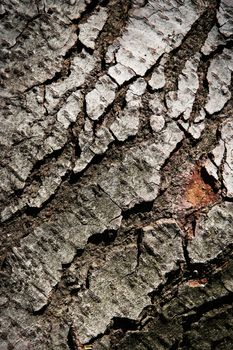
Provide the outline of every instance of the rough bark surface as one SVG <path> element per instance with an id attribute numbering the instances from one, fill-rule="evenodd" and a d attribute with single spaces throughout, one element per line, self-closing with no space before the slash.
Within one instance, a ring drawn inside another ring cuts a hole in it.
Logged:
<path id="1" fill-rule="evenodd" d="M 0 6 L 1 51 L 0 56 L 0 145 L 0 198 L 1 242 L 0 349 L 64 350 L 155 349 L 233 349 L 233 116 L 232 83 L 233 61 L 233 0 L 33 0 L 2 0 Z"/>

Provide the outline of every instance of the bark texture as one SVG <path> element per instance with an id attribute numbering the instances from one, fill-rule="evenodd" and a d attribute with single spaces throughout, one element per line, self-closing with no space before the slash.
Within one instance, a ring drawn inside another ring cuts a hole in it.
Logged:
<path id="1" fill-rule="evenodd" d="M 1 241 L 0 350 L 35 350 L 105 350 L 188 349 L 217 350 L 233 348 L 233 118 L 232 82 L 233 62 L 233 4 L 232 0 L 20 0 L 2 0 L 0 6 L 1 51 L 0 56 L 0 146 L 0 201 Z"/>

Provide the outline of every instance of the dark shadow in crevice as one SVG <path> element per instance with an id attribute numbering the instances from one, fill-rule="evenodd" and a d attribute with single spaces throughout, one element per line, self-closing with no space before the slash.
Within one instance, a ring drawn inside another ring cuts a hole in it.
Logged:
<path id="1" fill-rule="evenodd" d="M 40 212 L 48 206 L 48 204 L 50 204 L 55 197 L 59 188 L 59 186 L 56 191 L 44 202 L 42 203 L 40 207 L 35 207 L 29 206 L 24 210 L 24 214 L 28 216 L 30 216 L 36 218 Z M 20 212 L 19 213 L 20 215 Z"/>
<path id="2" fill-rule="evenodd" d="M 55 72 L 54 76 L 51 78 L 44 81 L 45 82 L 35 84 L 31 86 L 24 90 L 24 93 L 26 93 L 32 90 L 36 87 L 44 85 L 50 85 L 55 82 L 57 82 L 61 77 L 62 79 L 62 71 L 57 71 L 59 72 Z"/>
<path id="3" fill-rule="evenodd" d="M 74 257 L 70 263 L 63 263 L 62 265 L 62 269 L 66 269 L 70 267 L 73 263 L 76 258 L 81 257 L 84 252 L 84 249 L 77 249 L 76 253 Z"/>
<path id="4" fill-rule="evenodd" d="M 76 18 L 72 19 L 72 23 L 75 24 L 80 24 L 80 23 L 87 15 L 91 15 L 92 13 L 98 5 L 100 5 L 104 6 L 104 1 L 98 0 L 93 0 L 88 4 L 87 5 L 85 10 L 84 10 L 79 18 Z M 105 2 L 106 4 L 106 1 Z"/>
<path id="5" fill-rule="evenodd" d="M 211 63 L 211 61 L 214 57 L 223 53 L 224 49 L 231 49 L 233 46 L 233 40 L 229 40 L 224 44 L 217 45 L 219 46 L 208 55 L 203 55 L 202 57 L 202 61 L 205 62 L 210 61 Z"/>
<path id="6" fill-rule="evenodd" d="M 93 55 L 94 50 L 86 46 L 78 39 L 77 39 L 76 43 L 68 50 L 64 56 L 64 59 L 69 59 L 74 54 L 72 53 L 79 54 L 84 50 L 90 55 Z M 77 36 L 79 32 L 79 30 L 78 29 L 77 32 Z"/>
<path id="7" fill-rule="evenodd" d="M 137 320 L 121 317 L 114 317 L 112 321 L 112 324 L 111 329 L 116 330 L 116 329 L 120 329 L 124 331 L 133 330 L 137 330 L 139 326 L 139 322 L 135 321 Z"/>
<path id="8" fill-rule="evenodd" d="M 71 326 L 68 333 L 67 338 L 67 344 L 69 348 L 69 350 L 78 350 L 77 345 L 75 343 L 73 332 L 72 326 Z"/>
<path id="9" fill-rule="evenodd" d="M 183 323 L 183 327 L 184 331 L 185 331 L 189 330 L 191 325 L 196 322 L 197 322 L 201 319 L 203 315 L 210 311 L 221 308 L 225 305 L 231 305 L 233 302 L 233 294 L 231 291 L 230 293 L 222 297 L 206 302 L 203 304 L 199 306 L 194 308 L 193 313 L 184 318 Z"/>
<path id="10" fill-rule="evenodd" d="M 107 246 L 108 245 L 112 244 L 115 240 L 117 236 L 117 232 L 113 230 L 107 230 L 102 233 L 97 233 L 90 236 L 87 243 L 92 243 L 90 244 L 98 245 L 103 244 Z"/>
<path id="11" fill-rule="evenodd" d="M 143 202 L 137 204 L 131 208 L 122 212 L 122 216 L 124 220 L 127 220 L 132 215 L 140 213 L 150 212 L 153 208 L 154 200 L 153 201 Z"/>
<path id="12" fill-rule="evenodd" d="M 69 184 L 72 185 L 77 183 L 83 175 L 91 166 L 95 165 L 100 164 L 104 157 L 105 157 L 105 153 L 100 155 L 96 154 L 94 155 L 93 153 L 93 158 L 87 165 L 83 170 L 77 173 L 75 173 L 73 172 L 70 176 L 68 180 Z"/>
<path id="13" fill-rule="evenodd" d="M 49 301 L 48 303 L 39 309 L 40 310 L 33 311 L 33 315 L 36 316 L 43 315 L 47 309 L 49 305 Z"/>
<path id="14" fill-rule="evenodd" d="M 161 300 L 161 297 L 168 288 L 172 293 L 173 296 L 176 296 L 178 292 L 177 288 L 173 290 L 173 288 L 171 287 L 175 286 L 177 287 L 182 278 L 182 272 L 181 268 L 177 266 L 177 269 L 171 271 L 165 275 L 166 279 L 166 282 L 161 284 L 153 291 L 149 293 L 148 294 L 148 295 L 151 299 L 152 303 L 155 303 L 157 299 L 158 300 Z M 166 304 L 167 300 L 167 298 L 162 298 L 161 305 L 162 305 Z"/>
<path id="15" fill-rule="evenodd" d="M 208 173 L 205 167 L 202 167 L 201 170 L 200 174 L 205 184 L 209 185 L 212 189 L 214 193 L 217 193 L 218 191 L 217 184 L 215 178 Z"/>

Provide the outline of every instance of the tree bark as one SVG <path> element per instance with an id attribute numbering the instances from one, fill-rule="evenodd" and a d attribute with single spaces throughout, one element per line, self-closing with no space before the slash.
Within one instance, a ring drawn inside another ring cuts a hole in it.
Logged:
<path id="1" fill-rule="evenodd" d="M 1 29 L 0 92 L 1 115 L 0 142 L 1 146 L 0 163 L 1 272 L 0 321 L 0 349 L 66 350 L 149 349 L 233 349 L 233 248 L 233 117 L 232 82 L 233 60 L 233 4 L 231 0 L 68 0 L 23 0 L 19 1 L 3 0 L 0 6 Z"/>

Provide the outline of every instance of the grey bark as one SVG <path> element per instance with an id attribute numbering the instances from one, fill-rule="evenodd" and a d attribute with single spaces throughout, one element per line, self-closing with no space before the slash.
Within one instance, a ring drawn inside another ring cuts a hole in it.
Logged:
<path id="1" fill-rule="evenodd" d="M 20 1 L 2 0 L 0 7 L 1 26 L 0 93 L 1 112 L 0 197 L 1 241 L 0 349 L 75 350 L 139 349 L 233 349 L 233 263 L 232 259 L 233 219 L 233 147 L 232 82 L 233 60 L 232 38 L 233 34 L 233 4 L 231 0 L 149 0 L 120 0 Z"/>

